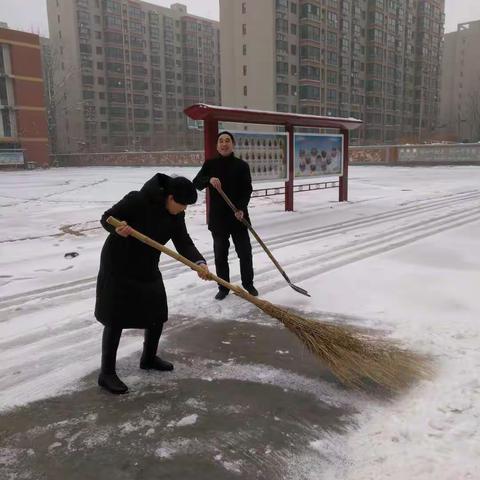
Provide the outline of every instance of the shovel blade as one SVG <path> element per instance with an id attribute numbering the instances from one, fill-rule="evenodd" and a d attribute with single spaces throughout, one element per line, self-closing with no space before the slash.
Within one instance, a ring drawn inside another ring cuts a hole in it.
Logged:
<path id="1" fill-rule="evenodd" d="M 290 282 L 288 282 L 291 288 L 298 292 L 299 293 L 309 297 L 311 297 L 311 295 L 304 289 L 295 285 Z"/>

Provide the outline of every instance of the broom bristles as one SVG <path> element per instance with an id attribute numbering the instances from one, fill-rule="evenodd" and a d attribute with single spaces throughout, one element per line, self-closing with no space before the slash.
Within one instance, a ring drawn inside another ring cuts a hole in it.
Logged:
<path id="1" fill-rule="evenodd" d="M 304 318 L 294 313 L 278 307 L 266 301 L 256 298 L 254 303 L 264 312 L 280 321 L 284 326 L 298 337 L 310 352 L 326 364 L 335 376 L 344 383 L 356 387 L 364 387 L 372 383 L 395 392 L 399 392 L 419 380 L 430 378 L 433 372 L 432 364 L 427 357 L 400 347 L 396 342 L 375 336 L 363 329 L 347 325 L 340 325 L 327 322 L 320 322 Z"/>

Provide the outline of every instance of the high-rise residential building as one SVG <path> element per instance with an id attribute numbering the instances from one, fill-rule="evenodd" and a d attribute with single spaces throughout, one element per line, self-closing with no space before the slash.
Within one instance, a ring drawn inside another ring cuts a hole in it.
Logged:
<path id="1" fill-rule="evenodd" d="M 456 31 L 445 35 L 441 82 L 440 107 L 438 126 L 438 133 L 449 139 L 480 141 L 480 56 L 479 52 L 480 44 L 480 20 L 472 22 L 459 24 Z"/>
<path id="2" fill-rule="evenodd" d="M 178 149 L 198 147 L 202 141 L 198 130 L 189 129 L 183 109 L 193 103 L 200 102 L 220 104 L 219 22 L 191 15 L 183 4 L 173 4 L 169 9 L 138 0 L 47 0 L 52 60 L 54 66 L 54 88 L 58 152 Z"/>
<path id="3" fill-rule="evenodd" d="M 47 122 L 44 102 L 43 81 L 39 36 L 32 34 L 0 27 L 0 149 L 7 150 L 23 150 L 26 162 L 43 166 L 48 165 L 48 147 Z"/>
<path id="4" fill-rule="evenodd" d="M 46 110 L 48 129 L 49 145 L 51 154 L 56 153 L 56 147 L 57 143 L 56 138 L 56 120 L 55 109 L 56 101 L 54 89 L 54 69 L 51 46 L 49 38 L 40 37 L 41 54 L 42 62 L 44 86 L 44 99 Z"/>
<path id="5" fill-rule="evenodd" d="M 434 125 L 438 106 L 439 76 L 444 18 L 444 0 L 240 0 L 220 0 L 221 71 L 222 75 L 222 101 L 225 106 L 256 108 L 286 112 L 361 118 L 365 121 L 364 127 L 352 133 L 352 143 L 391 143 L 427 135 Z"/>

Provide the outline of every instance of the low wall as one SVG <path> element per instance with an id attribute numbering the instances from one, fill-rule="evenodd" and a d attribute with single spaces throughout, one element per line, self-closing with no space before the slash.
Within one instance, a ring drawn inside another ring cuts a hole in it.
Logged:
<path id="1" fill-rule="evenodd" d="M 480 144 L 435 144 L 431 145 L 400 145 L 378 146 L 349 146 L 349 163 L 355 165 L 464 165 L 480 165 Z M 204 160 L 204 151 L 164 151 L 162 152 L 126 152 L 62 154 L 50 156 L 51 166 L 65 167 L 82 166 L 194 166 L 201 165 Z"/>
<path id="2" fill-rule="evenodd" d="M 51 166 L 63 167 L 88 166 L 192 166 L 201 165 L 204 160 L 204 151 L 184 151 L 180 152 L 172 151 L 164 151 L 162 152 L 123 152 L 101 153 L 93 153 L 59 154 L 50 156 L 50 160 Z"/>
<path id="3" fill-rule="evenodd" d="M 350 146 L 349 151 L 349 160 L 351 164 L 406 165 L 480 165 L 480 144 L 433 144 L 429 145 L 403 145 L 381 146 Z"/>

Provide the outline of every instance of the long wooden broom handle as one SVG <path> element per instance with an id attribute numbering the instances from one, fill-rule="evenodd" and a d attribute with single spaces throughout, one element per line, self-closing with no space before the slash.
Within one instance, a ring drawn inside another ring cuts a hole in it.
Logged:
<path id="1" fill-rule="evenodd" d="M 290 283 L 290 280 L 285 272 L 273 255 L 265 244 L 261 239 L 248 221 L 244 218 L 242 218 L 241 223 L 243 223 L 249 230 L 258 242 L 280 272 L 286 280 Z M 233 203 L 225 193 L 221 187 L 216 189 L 225 201 L 234 212 L 238 212 L 239 210 Z"/>
<path id="2" fill-rule="evenodd" d="M 160 251 L 200 273 L 205 273 L 202 267 L 193 262 L 162 244 L 158 242 L 130 227 L 132 231 L 130 235 L 142 242 Z M 208 272 L 207 276 L 209 280 L 212 280 L 225 287 L 231 290 L 238 295 L 256 305 L 263 301 L 252 296 L 248 292 L 236 285 L 230 283 L 217 276 L 211 272 Z M 124 225 L 124 223 L 114 217 L 110 216 L 106 219 L 108 223 L 116 228 Z"/>

